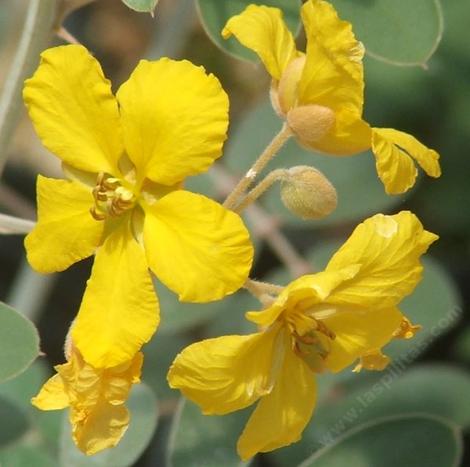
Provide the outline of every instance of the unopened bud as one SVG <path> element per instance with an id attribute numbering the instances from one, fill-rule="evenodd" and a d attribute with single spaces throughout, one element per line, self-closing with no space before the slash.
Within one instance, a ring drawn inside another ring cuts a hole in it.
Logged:
<path id="1" fill-rule="evenodd" d="M 296 107 L 289 111 L 287 115 L 287 121 L 291 129 L 294 133 L 304 145 L 309 146 L 313 145 L 324 137 L 328 133 L 335 123 L 335 114 L 330 108 L 314 104 Z"/>
<path id="2" fill-rule="evenodd" d="M 295 166 L 286 171 L 281 183 L 281 198 L 284 205 L 291 211 L 303 219 L 320 219 L 325 217 L 332 213 L 336 208 L 337 204 L 337 194 L 335 188 L 331 183 L 320 171 L 308 166 Z"/>

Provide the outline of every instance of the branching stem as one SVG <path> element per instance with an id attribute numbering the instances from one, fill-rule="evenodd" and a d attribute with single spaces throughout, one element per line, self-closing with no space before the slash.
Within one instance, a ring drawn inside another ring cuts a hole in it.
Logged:
<path id="1" fill-rule="evenodd" d="M 262 153 L 247 172 L 243 178 L 239 181 L 232 191 L 227 197 L 223 205 L 228 209 L 233 209 L 249 187 L 250 187 L 256 177 L 277 153 L 292 135 L 292 132 L 286 122 L 277 135 L 272 140 Z"/>
<path id="2" fill-rule="evenodd" d="M 251 190 L 234 210 L 235 212 L 240 213 L 255 201 L 277 181 L 282 180 L 286 173 L 288 169 L 277 169 L 272 171 L 260 182 Z"/>

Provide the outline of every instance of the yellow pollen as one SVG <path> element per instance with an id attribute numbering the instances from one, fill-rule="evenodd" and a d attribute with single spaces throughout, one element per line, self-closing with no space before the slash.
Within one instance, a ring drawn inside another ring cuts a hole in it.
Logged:
<path id="1" fill-rule="evenodd" d="M 89 210 L 94 219 L 101 221 L 109 217 L 117 217 L 124 213 L 128 209 L 132 208 L 135 202 L 135 196 L 131 191 L 121 185 L 120 179 L 108 177 L 103 173 L 98 173 L 97 182 L 92 192 L 96 204 Z"/>

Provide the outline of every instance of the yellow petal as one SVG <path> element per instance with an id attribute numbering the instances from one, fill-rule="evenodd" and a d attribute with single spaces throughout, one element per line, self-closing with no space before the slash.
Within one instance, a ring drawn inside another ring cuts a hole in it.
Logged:
<path id="1" fill-rule="evenodd" d="M 33 230 L 25 239 L 25 245 L 29 262 L 36 271 L 47 273 L 64 270 L 72 264 L 93 254 L 100 243 L 103 231 L 103 223 L 95 220 L 90 213 L 94 200 L 90 189 L 78 182 L 52 179 L 38 176 L 37 184 L 38 222 Z"/>
<path id="2" fill-rule="evenodd" d="M 321 321 L 336 335 L 334 340 L 330 341 L 331 345 L 330 352 L 324 364 L 332 371 L 337 372 L 352 364 L 355 360 L 371 351 L 381 348 L 389 342 L 393 337 L 395 330 L 399 327 L 402 316 L 401 312 L 395 308 L 384 308 L 380 309 L 344 310 L 330 316 Z"/>
<path id="3" fill-rule="evenodd" d="M 392 216 L 378 214 L 359 224 L 349 238 L 332 258 L 328 264 L 326 271 L 330 272 L 339 271 L 353 264 L 360 265 L 360 269 L 352 278 L 341 283 L 332 293 L 327 300 L 328 303 L 342 304 L 384 308 L 395 306 L 407 295 L 411 293 L 421 278 L 423 268 L 420 262 L 420 257 L 438 237 L 434 234 L 425 230 L 417 217 L 408 211 L 404 211 Z"/>
<path id="4" fill-rule="evenodd" d="M 278 362 L 282 360 L 282 354 L 284 347 L 280 341 L 279 327 L 275 327 L 266 332 L 243 336 L 226 336 L 202 341 L 191 345 L 185 349 L 177 356 L 168 373 L 168 379 L 170 387 L 179 389 L 187 398 L 200 406 L 204 414 L 224 414 L 247 407 L 271 390 L 279 367 Z"/>
<path id="5" fill-rule="evenodd" d="M 144 242 L 149 264 L 153 272 L 168 288 L 179 294 L 180 300 L 194 302 L 207 302 L 220 299 L 226 295 L 234 292 L 240 288 L 246 280 L 252 264 L 253 248 L 249 238 L 249 233 L 238 215 L 224 208 L 219 204 L 203 196 L 180 190 L 172 192 L 153 205 L 146 208 L 144 228 Z"/>
<path id="6" fill-rule="evenodd" d="M 87 362 L 97 368 L 111 367 L 131 359 L 155 332 L 159 322 L 159 313 L 158 302 L 153 287 L 143 249 L 134 239 L 128 227 L 122 226 L 111 234 L 97 253 L 91 276 L 88 282 L 79 312 L 72 330 L 73 341 Z"/>
<path id="7" fill-rule="evenodd" d="M 137 167 L 138 176 L 141 180 L 146 177 L 156 182 L 169 185 L 182 181 L 185 177 L 203 172 L 221 155 L 228 125 L 228 98 L 217 78 L 213 75 L 187 61 L 176 61 L 164 58 L 155 62 L 141 61 L 132 74 L 127 82 L 122 85 L 117 94 L 120 107 L 126 149 L 130 158 Z"/>
<path id="8" fill-rule="evenodd" d="M 284 307 L 276 303 L 271 306 L 263 310 L 259 311 L 249 311 L 245 313 L 245 318 L 261 327 L 265 327 L 269 326 L 276 321 L 281 314 L 284 310 Z"/>
<path id="9" fill-rule="evenodd" d="M 116 446 L 126 431 L 128 426 L 130 417 L 127 408 L 121 405 L 112 405 L 106 402 L 102 401 L 93 408 L 95 409 L 84 416 L 83 412 L 79 409 L 72 408 L 70 415 L 70 419 L 72 426 L 72 434 L 74 441 L 79 449 L 87 455 L 92 455 L 104 449 Z"/>
<path id="10" fill-rule="evenodd" d="M 372 349 L 360 357 L 360 361 L 352 371 L 355 372 L 359 372 L 363 369 L 374 371 L 382 371 L 390 364 L 391 360 L 388 356 L 382 353 L 380 349 Z"/>
<path id="11" fill-rule="evenodd" d="M 252 50 L 258 55 L 265 66 L 268 72 L 274 79 L 279 80 L 283 72 L 291 60 L 297 56 L 296 46 L 292 35 L 285 23 L 283 19 L 282 11 L 277 8 L 268 7 L 263 5 L 249 5 L 243 12 L 229 19 L 222 32 L 222 36 L 226 39 L 234 35 L 241 44 Z"/>
<path id="12" fill-rule="evenodd" d="M 286 351 L 283 366 L 272 392 L 261 399 L 249 420 L 237 444 L 238 453 L 243 460 L 247 460 L 259 452 L 267 452 L 294 443 L 300 439 L 302 432 L 312 416 L 316 401 L 316 387 L 314 375 L 304 362 L 290 349 Z"/>
<path id="13" fill-rule="evenodd" d="M 331 272 L 322 272 L 314 274 L 302 276 L 292 282 L 284 288 L 271 306 L 261 311 L 250 311 L 245 314 L 246 319 L 260 326 L 265 327 L 269 326 L 275 322 L 284 311 L 287 315 L 292 310 L 299 308 L 306 310 L 314 305 L 319 303 L 327 298 L 334 289 L 343 282 L 354 277 L 361 266 L 352 264 L 342 270 Z"/>
<path id="14" fill-rule="evenodd" d="M 369 126 L 358 114 L 347 109 L 343 109 L 336 112 L 334 125 L 322 138 L 314 142 L 304 141 L 300 140 L 301 145 L 311 150 L 326 154 L 341 156 L 346 156 L 356 154 L 365 151 L 371 147 L 371 130 Z"/>
<path id="15" fill-rule="evenodd" d="M 430 176 L 436 178 L 441 175 L 441 171 L 439 163 L 439 154 L 435 151 L 428 148 L 410 135 L 393 129 L 385 129 L 373 128 L 372 149 L 376 158 L 376 165 L 378 174 L 384 184 L 387 194 L 399 194 L 405 192 L 414 185 L 417 175 L 417 171 L 413 159 L 416 160 L 423 170 Z"/>
<path id="16" fill-rule="evenodd" d="M 63 381 L 60 375 L 56 374 L 49 379 L 43 386 L 40 391 L 31 401 L 32 405 L 42 410 L 57 410 L 65 408 L 69 406 L 69 399 L 64 386 Z"/>
<path id="17" fill-rule="evenodd" d="M 122 404 L 127 400 L 131 386 L 140 382 L 141 371 L 143 363 L 143 353 L 139 351 L 131 361 L 127 361 L 121 364 L 106 370 L 106 385 L 103 391 L 103 396 L 105 400 L 114 405 Z"/>
<path id="18" fill-rule="evenodd" d="M 345 108 L 360 117 L 362 113 L 364 80 L 362 59 L 364 54 L 364 49 L 362 45 L 354 36 L 350 23 L 340 20 L 334 8 L 330 3 L 320 0 L 309 0 L 302 6 L 302 15 L 307 37 L 307 44 L 306 61 L 299 87 L 299 103 L 303 105 L 310 104 L 323 105 L 330 108 L 336 112 Z"/>
<path id="19" fill-rule="evenodd" d="M 41 62 L 33 77 L 26 81 L 23 96 L 36 131 L 45 147 L 65 162 L 76 168 L 92 172 L 105 172 L 117 175 L 117 162 L 123 151 L 117 102 L 112 94 L 110 83 L 104 76 L 99 64 L 82 45 L 68 45 L 49 49 L 41 54 Z"/>

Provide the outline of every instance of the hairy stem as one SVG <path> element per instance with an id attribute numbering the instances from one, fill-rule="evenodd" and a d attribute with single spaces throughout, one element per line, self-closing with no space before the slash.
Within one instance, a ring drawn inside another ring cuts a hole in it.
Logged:
<path id="1" fill-rule="evenodd" d="M 283 178 L 288 170 L 284 169 L 277 169 L 272 171 L 260 182 L 251 190 L 234 210 L 235 212 L 240 213 L 256 200 L 266 191 L 272 186 L 274 182 Z"/>
<path id="2" fill-rule="evenodd" d="M 247 279 L 243 287 L 251 293 L 256 297 L 260 295 L 266 294 L 273 295 L 278 295 L 282 291 L 284 287 L 269 283 L 255 280 L 251 279 Z"/>
<path id="3" fill-rule="evenodd" d="M 240 180 L 228 196 L 223 204 L 228 209 L 232 209 L 245 192 L 251 185 L 256 177 L 277 153 L 292 135 L 292 132 L 286 122 L 277 135 L 272 140 L 262 153 L 247 172 L 244 177 Z"/>

